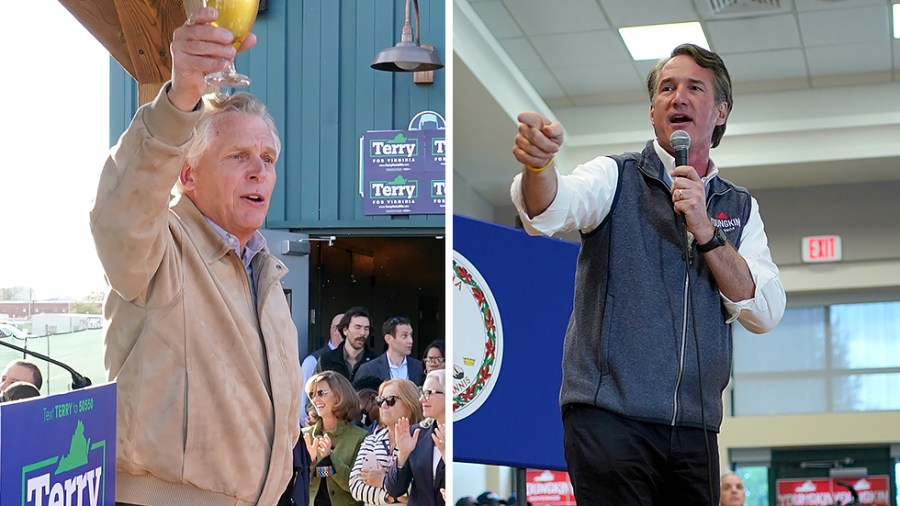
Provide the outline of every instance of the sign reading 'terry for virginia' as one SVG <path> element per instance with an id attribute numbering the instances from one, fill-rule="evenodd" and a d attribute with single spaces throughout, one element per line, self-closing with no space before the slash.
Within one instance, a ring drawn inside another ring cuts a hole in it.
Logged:
<path id="1" fill-rule="evenodd" d="M 360 140 L 360 195 L 363 200 L 363 211 L 365 215 L 423 214 L 444 214 L 446 198 L 446 175 L 445 160 L 447 152 L 446 132 L 443 128 L 443 122 L 436 113 L 427 112 L 418 114 L 409 130 L 367 131 Z M 435 129 L 414 129 L 423 125 L 440 127 Z"/>

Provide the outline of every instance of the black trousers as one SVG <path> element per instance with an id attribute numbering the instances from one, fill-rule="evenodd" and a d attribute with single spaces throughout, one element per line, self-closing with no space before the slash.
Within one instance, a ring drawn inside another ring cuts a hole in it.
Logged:
<path id="1" fill-rule="evenodd" d="M 567 405 L 563 411 L 564 445 L 569 474 L 573 484 L 576 500 L 579 505 L 651 506 L 656 505 L 719 506 L 719 465 L 716 433 L 708 431 L 709 457 L 708 461 L 703 430 L 643 422 L 619 416 L 589 405 Z M 710 483 L 713 497 L 710 497 Z"/>

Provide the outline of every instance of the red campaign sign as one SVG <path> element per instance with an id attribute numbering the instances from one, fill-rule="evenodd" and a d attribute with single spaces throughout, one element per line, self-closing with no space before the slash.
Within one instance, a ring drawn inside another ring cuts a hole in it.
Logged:
<path id="1" fill-rule="evenodd" d="M 852 495 L 846 487 L 838 484 L 839 481 L 852 485 L 857 492 L 862 504 L 876 506 L 890 506 L 889 476 L 869 476 L 864 478 L 821 478 L 776 480 L 777 506 L 826 506 L 834 504 L 848 504 L 852 499 Z"/>
<path id="2" fill-rule="evenodd" d="M 527 469 L 526 474 L 526 499 L 534 506 L 571 506 L 576 505 L 573 488 L 566 472 L 558 471 Z"/>

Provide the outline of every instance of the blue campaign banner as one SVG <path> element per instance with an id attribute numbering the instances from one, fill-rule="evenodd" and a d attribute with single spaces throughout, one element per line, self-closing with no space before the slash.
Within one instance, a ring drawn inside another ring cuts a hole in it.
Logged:
<path id="1" fill-rule="evenodd" d="M 365 215 L 415 214 L 444 214 L 446 199 L 446 130 L 395 130 L 366 132 L 360 141 L 360 194 L 363 199 L 363 211 Z"/>
<path id="2" fill-rule="evenodd" d="M 0 494 L 3 506 L 10 505 L 24 506 L 75 505 L 91 506 L 115 504 L 116 412 L 116 387 L 114 382 L 74 391 L 22 401 L 0 404 Z"/>
<path id="3" fill-rule="evenodd" d="M 558 402 L 564 334 L 571 311 L 578 245 L 555 239 L 529 236 L 523 231 L 454 215 L 452 273 L 454 314 L 453 357 L 453 448 L 455 461 L 520 467 L 565 470 L 561 417 Z"/>

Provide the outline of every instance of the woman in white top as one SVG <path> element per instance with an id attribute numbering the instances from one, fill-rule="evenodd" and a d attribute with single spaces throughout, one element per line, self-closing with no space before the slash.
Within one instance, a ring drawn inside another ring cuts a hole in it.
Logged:
<path id="1" fill-rule="evenodd" d="M 396 423 L 401 417 L 417 422 L 423 419 L 422 407 L 418 400 L 419 394 L 418 388 L 413 382 L 403 379 L 392 379 L 381 384 L 375 401 L 379 406 L 379 426 L 373 433 L 364 439 L 350 474 L 350 490 L 353 497 L 369 506 L 408 502 L 405 493 L 399 497 L 390 496 L 384 488 L 385 477 L 397 455 L 395 428 Z"/>

